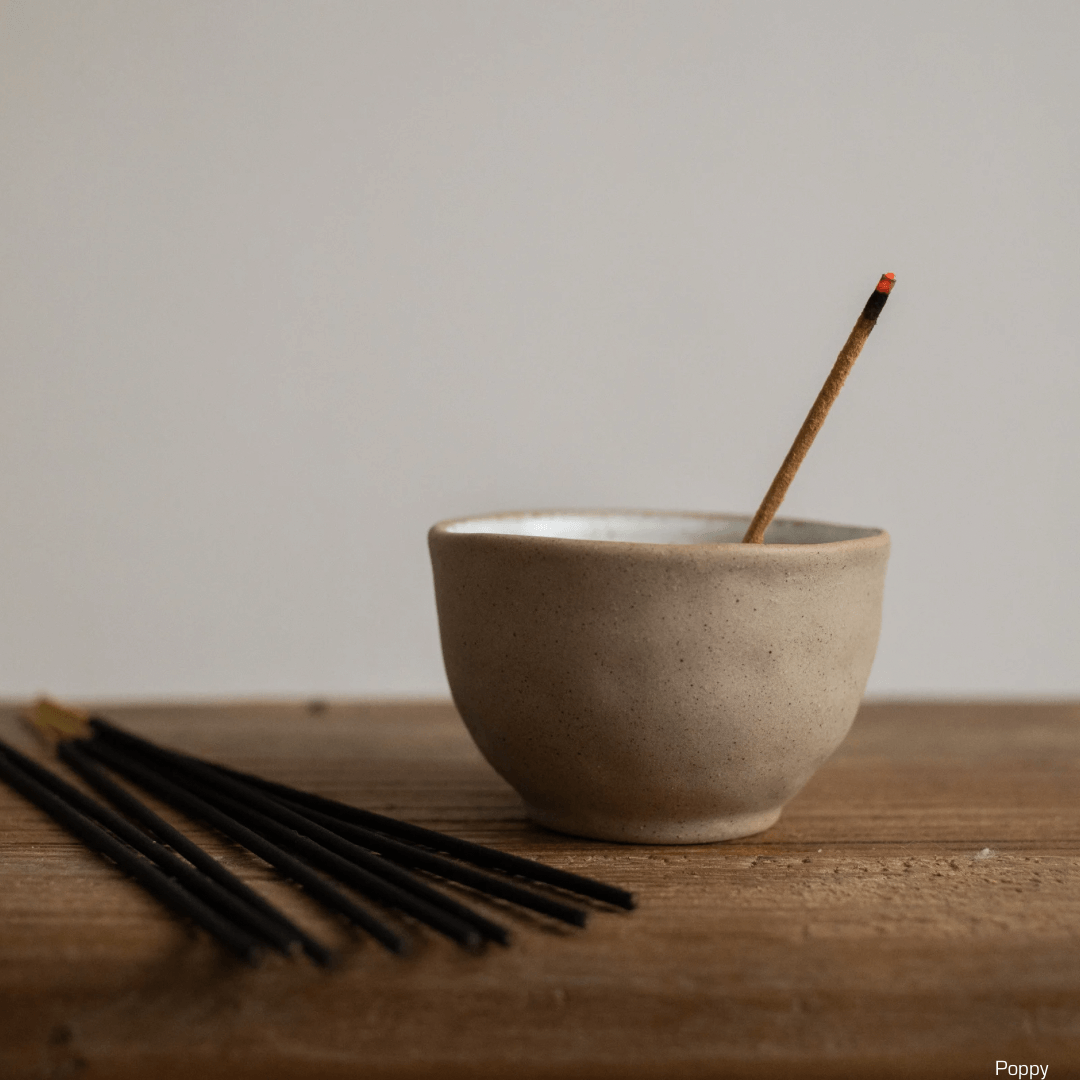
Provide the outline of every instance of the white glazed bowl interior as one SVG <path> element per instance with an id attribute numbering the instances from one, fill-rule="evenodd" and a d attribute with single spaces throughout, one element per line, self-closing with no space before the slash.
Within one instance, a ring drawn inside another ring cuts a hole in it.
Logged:
<path id="1" fill-rule="evenodd" d="M 445 523 L 445 530 L 452 533 L 509 535 L 556 539 L 682 545 L 741 543 L 751 519 L 747 517 L 708 514 L 629 512 L 568 512 L 542 512 L 496 515 L 462 519 Z M 822 544 L 873 537 L 881 533 L 878 529 L 785 519 L 779 519 L 770 524 L 765 537 L 766 544 Z"/>

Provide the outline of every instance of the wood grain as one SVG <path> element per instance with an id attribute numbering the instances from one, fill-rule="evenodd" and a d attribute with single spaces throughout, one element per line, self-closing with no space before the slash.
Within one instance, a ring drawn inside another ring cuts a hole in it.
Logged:
<path id="1" fill-rule="evenodd" d="M 246 969 L 168 915 L 107 863 L 90 854 L 13 792 L 0 787 L 0 1076 L 6 1078 L 262 1077 L 464 1078 L 833 1077 L 992 1077 L 996 1061 L 1047 1064 L 1054 1078 L 1080 1074 L 1080 705 L 884 704 L 864 707 L 848 740 L 767 834 L 733 843 L 687 847 L 620 846 L 562 837 L 528 825 L 514 793 L 482 762 L 449 704 L 333 703 L 327 706 L 255 704 L 125 707 L 109 711 L 118 722 L 151 738 L 295 785 L 595 876 L 636 891 L 641 905 L 633 914 L 594 909 L 588 929 L 575 932 L 489 905 L 516 932 L 513 947 L 472 955 L 410 926 L 417 947 L 408 959 L 394 958 L 322 915 L 256 860 L 184 821 L 193 835 L 249 881 L 345 953 L 343 965 L 330 973 L 274 957 L 258 970 Z M 1 736 L 47 760 L 9 707 L 0 711 Z"/>

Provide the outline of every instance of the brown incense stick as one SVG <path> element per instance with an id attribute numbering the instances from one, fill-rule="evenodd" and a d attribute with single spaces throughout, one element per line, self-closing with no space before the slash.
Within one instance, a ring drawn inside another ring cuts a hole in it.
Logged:
<path id="1" fill-rule="evenodd" d="M 743 539 L 743 543 L 763 543 L 765 532 L 781 503 L 796 473 L 821 427 L 846 378 L 870 334 L 895 282 L 894 273 L 887 273 L 882 276 L 860 315 L 791 447 L 759 507 Z"/>

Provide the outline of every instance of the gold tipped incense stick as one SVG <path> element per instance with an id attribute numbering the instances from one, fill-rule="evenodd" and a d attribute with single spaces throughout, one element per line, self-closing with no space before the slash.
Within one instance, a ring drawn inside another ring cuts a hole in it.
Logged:
<path id="1" fill-rule="evenodd" d="M 62 706 L 48 697 L 42 696 L 35 701 L 32 707 L 23 713 L 23 719 L 48 743 L 54 745 L 66 739 L 90 737 L 89 714 L 68 706 Z"/>
<path id="2" fill-rule="evenodd" d="M 334 956 L 108 775 L 110 769 L 180 811 L 202 820 L 269 863 L 327 907 L 361 927 L 394 952 L 406 949 L 406 939 L 316 873 L 316 869 L 469 948 L 490 940 L 506 946 L 511 940 L 506 928 L 428 884 L 418 870 L 575 926 L 585 926 L 587 912 L 487 871 L 496 870 L 629 909 L 635 906 L 633 895 L 620 888 L 275 783 L 167 749 L 113 726 L 107 720 L 41 697 L 23 714 L 26 721 L 88 785 L 123 812 L 125 819 L 0 740 L 0 778 L 129 873 L 153 893 L 251 960 L 265 943 L 291 954 L 297 944 L 318 964 L 330 964 Z"/>
<path id="3" fill-rule="evenodd" d="M 763 544 L 765 532 L 786 494 L 789 487 L 873 328 L 895 282 L 895 273 L 885 273 L 882 277 L 867 302 L 783 462 L 759 507 L 743 539 L 743 543 Z"/>

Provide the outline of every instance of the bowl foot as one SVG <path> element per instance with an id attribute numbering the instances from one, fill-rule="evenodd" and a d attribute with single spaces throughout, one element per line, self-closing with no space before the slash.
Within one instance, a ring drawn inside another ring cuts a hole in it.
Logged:
<path id="1" fill-rule="evenodd" d="M 782 807 L 748 813 L 722 815 L 701 819 L 637 821 L 630 819 L 602 817 L 597 815 L 577 815 L 547 811 L 526 802 L 527 814 L 532 821 L 554 831 L 592 839 L 639 844 L 700 844 L 736 839 L 760 833 L 771 827 L 780 817 Z"/>

